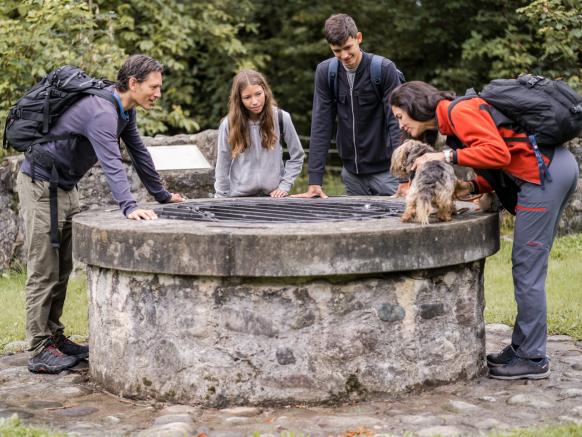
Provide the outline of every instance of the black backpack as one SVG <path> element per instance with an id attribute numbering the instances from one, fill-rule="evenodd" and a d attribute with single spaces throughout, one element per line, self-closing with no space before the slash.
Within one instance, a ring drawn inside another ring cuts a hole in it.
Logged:
<path id="1" fill-rule="evenodd" d="M 524 130 L 529 135 L 533 135 L 540 146 L 553 147 L 560 145 L 580 135 L 582 131 L 582 98 L 564 82 L 560 80 L 551 80 L 543 77 L 527 74 L 515 79 L 500 79 L 491 81 L 478 95 Z"/>
<path id="2" fill-rule="evenodd" d="M 88 76 L 84 71 L 77 67 L 67 65 L 53 71 L 45 76 L 24 94 L 9 110 L 4 129 L 3 146 L 6 150 L 10 146 L 20 152 L 24 152 L 35 163 L 51 171 L 50 185 L 51 244 L 57 249 L 59 245 L 57 219 L 57 198 L 58 174 L 53 157 L 43 150 L 42 144 L 58 140 L 71 139 L 73 135 L 50 136 L 49 132 L 61 115 L 82 97 L 91 94 L 112 101 L 116 108 L 118 104 L 112 93 L 104 88 L 114 83 Z"/>
<path id="3" fill-rule="evenodd" d="M 507 127 L 515 131 L 527 133 L 529 142 L 535 154 L 539 170 L 542 189 L 544 188 L 544 178 L 551 182 L 551 175 L 543 160 L 540 148 L 545 151 L 548 156 L 552 156 L 554 148 L 580 135 L 582 131 L 582 97 L 561 80 L 552 80 L 539 76 L 526 74 L 514 79 L 499 79 L 491 81 L 478 95 L 473 89 L 468 90 L 465 95 L 456 99 L 449 105 L 448 116 L 452 126 L 451 113 L 456 104 L 460 101 L 477 97 L 484 99 L 491 107 L 483 108 L 489 111 L 497 127 Z M 515 181 L 501 170 L 485 169 L 475 171 L 487 180 L 498 196 L 501 202 L 510 213 L 515 214 L 515 210 L 519 188 Z M 446 144 L 455 149 L 464 146 L 455 138 L 449 138 Z M 515 137 L 509 140 L 515 141 Z"/>
<path id="4" fill-rule="evenodd" d="M 104 88 L 112 84 L 111 82 L 91 77 L 78 67 L 66 65 L 55 70 L 46 75 L 23 95 L 9 110 L 4 129 L 3 147 L 7 148 L 10 146 L 20 152 L 30 153 L 35 145 L 57 140 L 69 138 L 69 136 L 58 137 L 49 135 L 50 130 L 64 112 L 83 96 L 91 94 L 110 100 L 117 106 L 114 96 Z"/>

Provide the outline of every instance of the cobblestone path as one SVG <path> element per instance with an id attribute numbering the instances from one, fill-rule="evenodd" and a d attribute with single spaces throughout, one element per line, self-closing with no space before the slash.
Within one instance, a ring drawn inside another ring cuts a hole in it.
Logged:
<path id="1" fill-rule="evenodd" d="M 476 435 L 487 432 L 576 421 L 582 423 L 582 342 L 576 342 L 566 336 L 549 336 L 552 375 L 549 379 L 538 381 L 498 381 L 484 376 L 472 381 L 424 389 L 395 399 L 370 401 L 331 407 L 313 407 L 297 405 L 278 408 L 241 407 L 228 409 L 203 409 L 190 406 L 128 401 L 105 393 L 88 380 L 86 362 L 60 375 L 34 375 L 26 369 L 27 353 L 0 356 L 0 417 L 9 417 L 16 413 L 24 423 L 84 436 L 122 435 L 151 436 L 190 436 L 227 437 L 250 436 L 257 432 L 261 437 L 285 435 L 284 431 L 293 432 L 295 437 L 306 436 L 399 436 L 407 432 L 420 436 Z M 503 325 L 487 325 L 487 351 L 499 351 L 510 337 L 510 327 Z"/>

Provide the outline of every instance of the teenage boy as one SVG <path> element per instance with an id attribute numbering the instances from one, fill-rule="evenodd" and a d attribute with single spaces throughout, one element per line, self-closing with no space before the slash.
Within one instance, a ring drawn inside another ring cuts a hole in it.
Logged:
<path id="1" fill-rule="evenodd" d="M 362 36 L 352 18 L 345 13 L 329 16 L 325 23 L 325 36 L 335 57 L 321 62 L 316 68 L 308 166 L 309 174 L 308 191 L 295 197 L 327 197 L 322 188 L 326 159 L 335 124 L 337 121 L 337 148 L 343 164 L 341 175 L 348 195 L 394 195 L 399 181 L 389 173 L 390 159 L 393 150 L 399 145 L 400 133 L 398 126 L 387 103 L 390 92 L 403 81 L 403 77 L 392 61 L 361 51 Z M 373 78 L 373 63 L 379 61 L 378 78 Z"/>
<path id="2" fill-rule="evenodd" d="M 99 160 L 112 193 L 126 218 L 136 220 L 157 218 L 153 211 L 139 208 L 131 193 L 127 175 L 122 164 L 118 140 L 123 139 L 140 179 L 150 194 L 160 203 L 183 201 L 181 195 L 170 193 L 163 187 L 150 155 L 139 135 L 136 123 L 136 106 L 150 110 L 161 96 L 163 66 L 154 59 L 141 55 L 135 55 L 127 59 L 118 73 L 117 83 L 107 88 L 113 96 L 112 100 L 92 95 L 84 96 L 64 113 L 49 132 L 50 136 L 70 138 L 37 145 L 54 160 L 58 175 L 57 204 L 59 247 L 54 247 L 51 240 L 50 171 L 27 153 L 16 181 L 25 228 L 27 265 L 26 298 L 26 331 L 32 355 L 28 362 L 28 369 L 35 373 L 58 373 L 77 364 L 80 359 L 88 358 L 88 346 L 76 344 L 64 336 L 64 327 L 61 321 L 68 280 L 72 269 L 72 217 L 79 212 L 79 198 L 76 185 L 83 175 Z"/>

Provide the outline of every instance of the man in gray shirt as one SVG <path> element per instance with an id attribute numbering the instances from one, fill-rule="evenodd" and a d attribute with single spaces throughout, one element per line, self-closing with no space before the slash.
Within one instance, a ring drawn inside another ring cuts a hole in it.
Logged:
<path id="1" fill-rule="evenodd" d="M 110 100 L 93 95 L 84 96 L 70 107 L 58 120 L 48 135 L 52 137 L 69 137 L 39 145 L 54 161 L 58 176 L 57 206 L 60 247 L 51 245 L 49 190 L 51 171 L 27 155 L 17 179 L 17 186 L 25 228 L 27 265 L 26 300 L 26 331 L 32 354 L 27 368 L 34 373 L 58 373 L 77 364 L 79 360 L 89 357 L 88 347 L 76 344 L 64 336 L 64 327 L 60 320 L 63 309 L 68 281 L 72 268 L 72 216 L 79 212 L 79 199 L 76 185 L 85 173 L 99 161 L 113 196 L 119 203 L 122 213 L 130 220 L 148 220 L 157 218 L 154 211 L 140 208 L 131 194 L 127 175 L 122 164 L 119 142 L 120 137 L 126 145 L 140 179 L 150 194 L 160 203 L 184 201 L 181 195 L 170 193 L 163 187 L 150 155 L 139 135 L 136 123 L 136 106 L 150 110 L 161 96 L 163 66 L 155 60 L 143 55 L 134 55 L 127 59 L 119 71 L 116 84 L 107 88 L 114 98 Z"/>

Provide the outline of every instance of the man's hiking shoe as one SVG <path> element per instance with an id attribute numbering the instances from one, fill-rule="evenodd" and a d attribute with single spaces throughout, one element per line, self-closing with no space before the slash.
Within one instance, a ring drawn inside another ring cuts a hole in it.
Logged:
<path id="1" fill-rule="evenodd" d="M 539 360 L 535 360 L 523 358 L 516 356 L 510 363 L 488 369 L 490 378 L 510 380 L 519 379 L 542 379 L 547 378 L 550 374 L 550 366 L 548 357 Z"/>
<path id="2" fill-rule="evenodd" d="M 50 343 L 39 353 L 28 360 L 28 371 L 35 373 L 44 373 L 55 374 L 72 367 L 76 365 L 79 360 L 75 357 L 66 355 L 59 350 L 54 344 Z"/>
<path id="3" fill-rule="evenodd" d="M 487 354 L 487 366 L 490 368 L 504 365 L 509 363 L 517 356 L 514 347 L 510 344 L 504 348 L 501 352 L 494 354 Z"/>
<path id="4" fill-rule="evenodd" d="M 68 338 L 61 334 L 62 335 L 56 335 L 53 337 L 54 343 L 59 350 L 64 354 L 74 357 L 78 359 L 87 359 L 89 355 L 89 347 L 85 345 L 80 345 L 72 341 Z"/>

